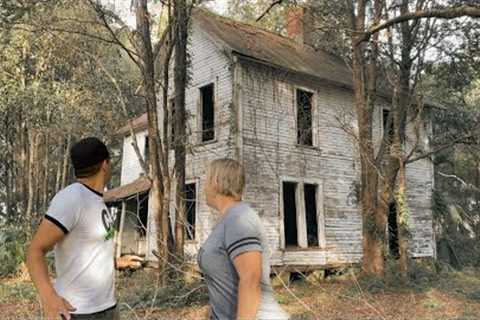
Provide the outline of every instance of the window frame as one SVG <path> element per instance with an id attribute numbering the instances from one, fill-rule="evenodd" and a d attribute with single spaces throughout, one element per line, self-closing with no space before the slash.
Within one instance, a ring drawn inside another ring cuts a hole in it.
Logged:
<path id="1" fill-rule="evenodd" d="M 324 179 L 310 179 L 282 176 L 280 179 L 280 212 L 279 216 L 280 230 L 280 249 L 286 251 L 292 248 L 286 246 L 284 219 L 283 182 L 297 183 L 295 198 L 296 200 L 297 232 L 297 240 L 298 246 L 294 249 L 326 249 L 325 217 L 324 198 Z M 305 184 L 316 185 L 316 191 L 317 231 L 319 246 L 308 247 L 305 204 L 305 197 L 304 188 Z"/>

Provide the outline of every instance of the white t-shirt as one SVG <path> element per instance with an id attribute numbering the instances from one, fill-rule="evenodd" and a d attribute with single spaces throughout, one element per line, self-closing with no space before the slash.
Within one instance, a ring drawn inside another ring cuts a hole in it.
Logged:
<path id="1" fill-rule="evenodd" d="M 103 201 L 102 194 L 80 183 L 75 183 L 58 192 L 51 202 L 45 218 L 54 223 L 66 233 L 66 237 L 54 247 L 55 265 L 57 276 L 54 286 L 58 294 L 69 302 L 77 310 L 72 314 L 89 314 L 99 312 L 113 307 L 116 303 L 114 295 L 114 243 L 111 235 L 115 224 L 115 215 L 110 212 Z"/>

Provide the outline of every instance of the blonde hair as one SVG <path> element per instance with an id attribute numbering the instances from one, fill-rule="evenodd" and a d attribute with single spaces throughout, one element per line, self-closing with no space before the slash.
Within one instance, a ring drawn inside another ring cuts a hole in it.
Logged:
<path id="1" fill-rule="evenodd" d="M 207 173 L 207 180 L 209 183 L 216 182 L 217 192 L 225 196 L 230 196 L 241 200 L 245 184 L 245 174 L 243 166 L 238 161 L 227 158 L 214 160 L 210 164 Z"/>

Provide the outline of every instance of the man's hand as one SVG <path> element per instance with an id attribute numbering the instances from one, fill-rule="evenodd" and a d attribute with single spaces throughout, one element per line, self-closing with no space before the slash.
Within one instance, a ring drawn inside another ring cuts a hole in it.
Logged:
<path id="1" fill-rule="evenodd" d="M 118 269 L 127 269 L 125 268 L 137 269 L 141 267 L 144 260 L 140 257 L 133 255 L 127 255 L 117 258 L 116 263 L 117 270 Z"/>
<path id="2" fill-rule="evenodd" d="M 68 301 L 61 297 L 56 294 L 52 294 L 51 296 L 46 297 L 42 297 L 42 304 L 44 311 L 46 319 L 51 320 L 58 320 L 62 314 L 63 319 L 70 320 L 71 318 L 70 313 L 76 310 Z"/>

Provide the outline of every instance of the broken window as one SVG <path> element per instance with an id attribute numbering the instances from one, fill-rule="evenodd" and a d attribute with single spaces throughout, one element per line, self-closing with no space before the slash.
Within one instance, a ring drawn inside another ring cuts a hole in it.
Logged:
<path id="1" fill-rule="evenodd" d="M 313 119 L 312 114 L 312 102 L 313 94 L 299 89 L 298 88 L 296 93 L 297 109 L 297 144 L 312 146 L 313 144 L 313 136 L 312 123 Z"/>
<path id="2" fill-rule="evenodd" d="M 195 233 L 196 211 L 196 183 L 191 184 L 186 184 L 186 201 L 185 206 L 186 204 L 186 229 L 185 231 L 187 240 L 195 240 Z"/>
<path id="3" fill-rule="evenodd" d="M 321 240 L 319 237 L 321 236 L 320 231 L 323 226 L 323 221 L 319 221 L 318 214 L 318 194 L 319 185 L 306 183 L 301 185 L 295 182 L 283 182 L 283 191 L 284 237 L 286 247 L 292 246 L 307 247 L 320 247 Z M 303 201 L 301 204 L 297 201 Z"/>
<path id="4" fill-rule="evenodd" d="M 202 142 L 214 140 L 215 136 L 214 127 L 214 84 L 210 84 L 201 88 L 200 87 L 201 105 L 201 110 Z"/>
<path id="5" fill-rule="evenodd" d="M 297 183 L 285 182 L 283 184 L 283 202 L 284 224 L 285 242 L 286 246 L 298 246 L 297 225 L 297 214 L 296 197 L 296 193 Z"/>
<path id="6" fill-rule="evenodd" d="M 399 245 L 398 238 L 399 238 L 398 234 L 397 213 L 396 206 L 395 202 L 392 202 L 389 207 L 388 222 L 388 233 L 389 247 L 390 255 L 395 258 L 399 258 Z"/>
<path id="7" fill-rule="evenodd" d="M 308 246 L 319 246 L 318 232 L 317 211 L 317 201 L 316 196 L 317 190 L 317 186 L 312 184 L 304 184 L 304 190 L 305 208 L 307 231 L 307 240 Z"/>

